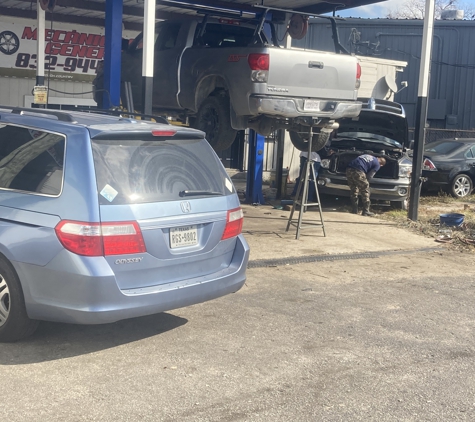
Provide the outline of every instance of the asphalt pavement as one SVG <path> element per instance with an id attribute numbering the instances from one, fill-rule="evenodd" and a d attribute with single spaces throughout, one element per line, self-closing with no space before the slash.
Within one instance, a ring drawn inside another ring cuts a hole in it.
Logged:
<path id="1" fill-rule="evenodd" d="M 222 421 L 297 422 L 334 421 L 475 421 L 475 268 L 472 254 L 451 251 L 429 239 L 406 231 L 378 218 L 364 217 L 324 207 L 325 238 L 320 227 L 305 228 L 299 240 L 295 240 L 295 228 L 285 232 L 289 212 L 270 205 L 245 205 L 244 235 L 252 248 L 246 284 L 239 292 L 208 302 L 156 315 L 97 326 L 80 326 L 43 322 L 32 337 L 14 344 L 0 344 L 1 420 L 46 422 L 67 421 L 160 421 L 169 422 Z M 304 220 L 317 217 L 317 211 L 307 211 Z"/>

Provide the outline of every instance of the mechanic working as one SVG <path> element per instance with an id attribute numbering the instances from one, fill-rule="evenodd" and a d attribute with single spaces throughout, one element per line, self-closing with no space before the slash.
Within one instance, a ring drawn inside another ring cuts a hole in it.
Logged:
<path id="1" fill-rule="evenodd" d="M 361 195 L 363 204 L 362 216 L 372 216 L 375 214 L 370 211 L 370 192 L 369 181 L 380 168 L 386 164 L 385 158 L 381 157 L 375 157 L 369 154 L 364 154 L 359 156 L 350 162 L 347 167 L 346 172 L 347 181 L 350 188 L 350 198 L 352 206 L 351 212 L 358 215 L 358 196 Z"/>

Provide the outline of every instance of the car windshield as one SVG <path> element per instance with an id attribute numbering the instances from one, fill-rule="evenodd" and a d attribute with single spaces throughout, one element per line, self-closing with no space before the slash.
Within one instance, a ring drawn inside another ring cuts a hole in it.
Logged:
<path id="1" fill-rule="evenodd" d="M 109 140 L 93 140 L 93 151 L 98 191 L 101 204 L 124 204 L 179 200 L 185 196 L 202 197 L 231 194 L 233 190 L 232 184 L 224 168 L 205 139 L 198 140 L 161 140 L 153 141 L 131 140 L 127 141 Z"/>
<path id="2" fill-rule="evenodd" d="M 432 144 L 427 145 L 425 148 L 425 152 L 429 152 L 436 153 L 444 155 L 450 154 L 451 153 L 457 149 L 462 146 L 462 143 L 451 141 L 442 141 L 440 142 L 436 142 Z"/>
<path id="3" fill-rule="evenodd" d="M 389 146 L 399 148 L 404 147 L 398 142 L 388 137 L 372 133 L 364 132 L 338 132 L 337 137 L 341 138 L 342 137 L 348 137 L 354 139 L 358 139 L 367 142 L 384 143 Z"/>

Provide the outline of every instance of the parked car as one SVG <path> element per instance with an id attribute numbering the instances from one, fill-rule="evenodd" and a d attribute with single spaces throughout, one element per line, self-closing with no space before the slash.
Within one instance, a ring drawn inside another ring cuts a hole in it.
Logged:
<path id="1" fill-rule="evenodd" d="M 461 198 L 471 194 L 474 186 L 475 176 L 475 139 L 456 139 L 444 139 L 426 145 L 424 151 L 424 156 L 422 176 L 426 179 L 421 188 L 427 190 L 443 190 L 455 197 Z"/>
<path id="2" fill-rule="evenodd" d="M 223 166 L 201 132 L 193 129 L 171 126 L 165 121 L 156 123 L 106 115 L 36 109 L 23 109 L 0 106 L 0 341 L 15 341 L 33 332 L 39 320 L 86 324 L 98 324 L 151 314 L 186 306 L 238 291 L 245 282 L 249 248 L 241 233 L 243 215 L 235 189 Z"/>
<path id="3" fill-rule="evenodd" d="M 339 120 L 340 125 L 331 142 L 331 150 L 335 152 L 327 158 L 322 159 L 321 167 L 318 178 L 319 192 L 339 196 L 349 196 L 350 192 L 346 177 L 346 168 L 349 162 L 363 153 L 386 158 L 386 165 L 381 168 L 370 182 L 371 196 L 372 202 L 381 201 L 389 202 L 393 207 L 405 210 L 408 208 L 408 201 L 412 168 L 412 161 L 408 154 L 409 139 L 408 134 L 408 125 L 404 109 L 399 103 L 371 98 L 363 100 L 363 109 L 358 117 Z"/>

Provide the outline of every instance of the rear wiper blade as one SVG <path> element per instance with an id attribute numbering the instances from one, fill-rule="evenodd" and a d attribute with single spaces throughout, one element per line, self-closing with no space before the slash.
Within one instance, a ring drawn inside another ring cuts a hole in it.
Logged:
<path id="1" fill-rule="evenodd" d="M 180 197 L 191 196 L 210 195 L 222 196 L 221 195 L 223 194 L 221 192 L 211 191 L 191 190 L 186 190 L 179 192 L 179 194 Z"/>

